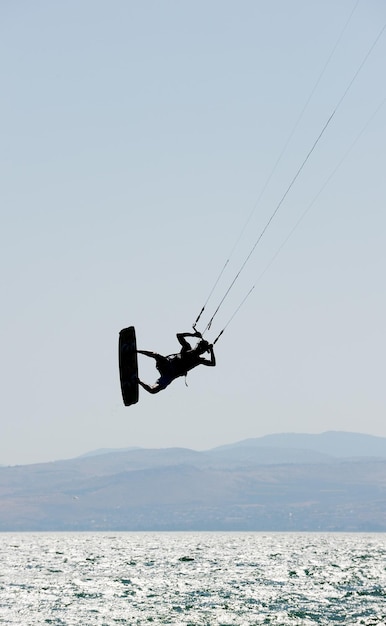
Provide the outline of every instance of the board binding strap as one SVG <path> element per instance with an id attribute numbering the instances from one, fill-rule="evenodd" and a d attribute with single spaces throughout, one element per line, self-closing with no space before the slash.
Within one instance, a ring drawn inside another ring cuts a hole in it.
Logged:
<path id="1" fill-rule="evenodd" d="M 139 397 L 138 374 L 138 366 L 135 328 L 132 326 L 121 330 L 119 336 L 119 362 L 120 380 L 123 402 L 126 407 L 137 403 Z"/>

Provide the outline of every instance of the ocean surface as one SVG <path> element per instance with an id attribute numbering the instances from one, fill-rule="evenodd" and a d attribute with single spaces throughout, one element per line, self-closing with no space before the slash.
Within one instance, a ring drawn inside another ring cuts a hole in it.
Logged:
<path id="1" fill-rule="evenodd" d="M 98 626 L 166 624 L 186 626 L 319 625 L 358 625 L 373 626 L 386 624 L 386 534 L 182 533 L 51 533 L 21 534 L 1 533 L 0 538 L 0 624 L 23 626 L 55 625 L 60 626 Z"/>

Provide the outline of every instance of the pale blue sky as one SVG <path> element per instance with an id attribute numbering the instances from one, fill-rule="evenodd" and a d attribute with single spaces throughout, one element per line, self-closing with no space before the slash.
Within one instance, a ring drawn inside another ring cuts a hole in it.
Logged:
<path id="1" fill-rule="evenodd" d="M 141 391 L 139 404 L 128 409 L 122 406 L 117 365 L 117 343 L 120 327 L 136 325 L 138 346 L 168 354 L 177 350 L 175 332 L 189 330 L 230 252 L 354 7 L 355 11 L 303 117 L 228 266 L 229 273 L 207 308 L 212 312 L 386 22 L 386 3 L 378 0 L 357 0 L 123 1 L 48 1 L 0 3 L 1 123 L 1 353 L 1 417 L 0 464 L 37 462 L 71 457 L 99 447 L 157 447 L 182 446 L 200 449 L 275 432 L 320 432 L 328 429 L 357 431 L 386 436 L 385 383 L 386 132 L 385 79 L 386 35 L 381 36 L 217 317 L 208 339 L 214 339 L 254 282 L 257 286 L 216 347 L 217 368 L 198 368 L 189 375 L 187 389 L 182 378 L 156 397 Z M 354 146 L 261 280 L 256 280 L 355 140 Z M 142 357 L 139 375 L 149 383 L 157 379 L 156 370 Z"/>

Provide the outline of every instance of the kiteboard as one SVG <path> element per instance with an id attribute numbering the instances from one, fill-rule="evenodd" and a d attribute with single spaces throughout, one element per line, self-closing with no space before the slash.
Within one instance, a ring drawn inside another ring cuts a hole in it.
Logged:
<path id="1" fill-rule="evenodd" d="M 125 406 L 129 406 L 138 402 L 138 370 L 137 353 L 135 328 L 132 326 L 121 330 L 119 336 L 119 361 L 120 379 L 123 402 Z"/>

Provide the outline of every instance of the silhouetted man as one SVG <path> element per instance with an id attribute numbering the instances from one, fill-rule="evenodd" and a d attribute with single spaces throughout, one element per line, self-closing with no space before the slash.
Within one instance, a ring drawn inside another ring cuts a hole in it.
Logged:
<path id="1" fill-rule="evenodd" d="M 192 369 L 201 364 L 207 366 L 215 366 L 216 362 L 213 350 L 213 345 L 204 340 L 199 332 L 193 333 L 180 333 L 176 335 L 178 340 L 182 347 L 179 353 L 165 356 L 150 351 L 138 350 L 138 353 L 154 358 L 156 362 L 156 367 L 160 373 L 160 377 L 154 385 L 149 385 L 138 379 L 138 383 L 147 391 L 152 394 L 157 393 L 165 388 L 178 377 L 185 376 Z M 186 337 L 196 337 L 201 339 L 193 349 L 186 339 Z M 211 359 L 204 359 L 201 355 L 208 351 Z"/>

